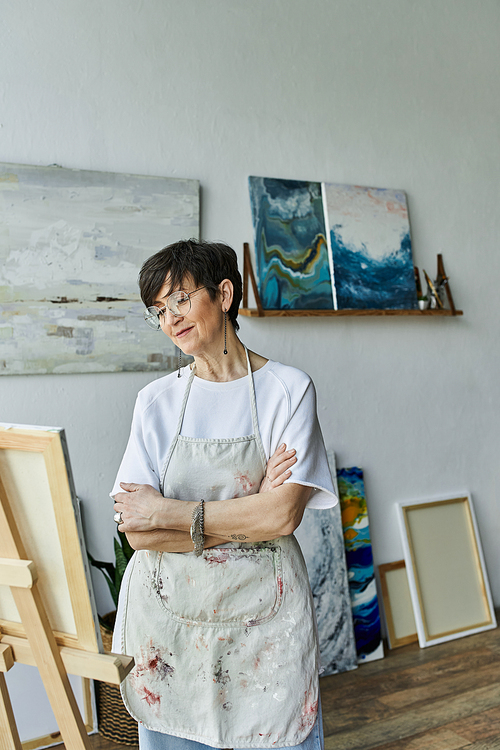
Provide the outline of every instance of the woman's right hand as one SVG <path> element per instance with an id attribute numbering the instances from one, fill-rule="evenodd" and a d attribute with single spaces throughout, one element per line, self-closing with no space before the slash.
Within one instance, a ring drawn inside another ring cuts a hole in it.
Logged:
<path id="1" fill-rule="evenodd" d="M 292 474 L 291 467 L 297 460 L 295 455 L 296 451 L 293 449 L 287 451 L 287 447 L 284 443 L 277 448 L 275 452 L 270 458 L 267 463 L 266 472 L 259 489 L 259 493 L 267 492 L 282 485 Z"/>

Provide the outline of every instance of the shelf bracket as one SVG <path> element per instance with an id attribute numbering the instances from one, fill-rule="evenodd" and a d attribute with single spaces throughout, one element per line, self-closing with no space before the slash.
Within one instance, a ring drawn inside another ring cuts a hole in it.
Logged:
<path id="1" fill-rule="evenodd" d="M 264 313 L 252 265 L 250 252 L 249 243 L 245 242 L 243 246 L 244 252 L 243 277 L 243 293 L 242 308 L 248 308 L 248 278 L 249 275 L 258 312 L 258 317 L 263 317 Z"/>
<path id="2" fill-rule="evenodd" d="M 439 286 L 444 285 L 448 301 L 452 315 L 456 315 L 456 310 L 452 294 L 449 283 L 449 280 L 445 273 L 444 265 L 443 261 L 442 254 L 437 254 L 437 273 L 436 284 Z"/>

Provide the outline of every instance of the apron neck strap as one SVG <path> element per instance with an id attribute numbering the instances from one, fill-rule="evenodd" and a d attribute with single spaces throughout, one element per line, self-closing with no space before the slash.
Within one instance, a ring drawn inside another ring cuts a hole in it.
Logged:
<path id="1" fill-rule="evenodd" d="M 256 403 L 255 389 L 254 384 L 253 375 L 251 367 L 249 355 L 247 347 L 244 345 L 247 362 L 249 385 L 249 392 L 251 408 L 253 429 L 254 434 L 260 436 L 258 422 Z"/>
<path id="2" fill-rule="evenodd" d="M 247 366 L 249 386 L 249 392 L 251 409 L 253 430 L 254 434 L 260 437 L 258 422 L 256 403 L 255 390 L 249 355 L 247 347 L 243 344 L 245 351 Z M 191 387 L 196 371 L 196 366 L 194 365 L 187 382 L 181 407 L 176 431 L 175 438 L 179 437 L 181 430 L 188 398 Z M 262 447 L 260 452 L 263 452 Z"/>
<path id="3" fill-rule="evenodd" d="M 190 373 L 187 384 L 185 390 L 180 412 L 174 440 L 172 444 L 173 445 L 176 439 L 179 437 L 182 426 L 185 411 L 188 397 L 195 374 L 196 367 L 194 366 Z"/>

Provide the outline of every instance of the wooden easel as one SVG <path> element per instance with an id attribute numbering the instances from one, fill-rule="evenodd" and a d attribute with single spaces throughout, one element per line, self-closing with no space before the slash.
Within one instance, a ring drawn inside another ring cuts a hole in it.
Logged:
<path id="1" fill-rule="evenodd" d="M 28 559 L 3 482 L 0 476 L 0 583 L 10 587 L 24 630 L 24 637 L 0 633 L 0 750 L 22 750 L 4 674 L 16 661 L 37 666 L 67 750 L 82 750 L 90 748 L 87 732 L 68 678 L 68 673 L 119 684 L 134 665 L 133 657 L 99 653 L 59 645 L 50 624 L 37 584 L 36 563 Z"/>

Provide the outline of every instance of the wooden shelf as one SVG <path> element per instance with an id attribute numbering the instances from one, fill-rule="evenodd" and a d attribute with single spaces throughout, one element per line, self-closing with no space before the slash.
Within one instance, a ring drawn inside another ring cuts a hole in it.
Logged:
<path id="1" fill-rule="evenodd" d="M 442 301 L 436 291 L 433 283 L 424 271 L 429 288 L 433 293 L 439 306 L 437 308 L 422 310 L 416 309 L 343 309 L 339 310 L 327 309 L 307 309 L 303 310 L 291 309 L 280 309 L 276 310 L 264 309 L 262 305 L 251 261 L 249 243 L 244 243 L 244 254 L 242 305 L 239 309 L 240 315 L 248 317 L 296 317 L 369 316 L 394 316 L 443 317 L 462 316 L 464 312 L 455 308 L 452 294 L 444 268 L 442 254 L 437 255 L 437 284 L 444 285 L 447 297 L 449 308 L 445 309 Z M 248 308 L 248 281 L 249 277 L 251 282 L 257 308 Z M 418 269 L 414 268 L 417 292 L 421 292 Z"/>
<path id="2" fill-rule="evenodd" d="M 296 317 L 301 316 L 305 317 L 336 316 L 389 316 L 446 317 L 459 316 L 463 315 L 463 311 L 459 310 L 437 309 L 420 310 L 406 309 L 353 309 L 331 310 L 262 310 L 262 312 L 255 308 L 240 308 L 239 312 L 242 316 L 251 317 Z"/>

